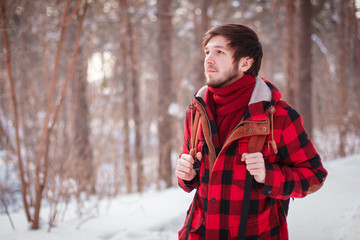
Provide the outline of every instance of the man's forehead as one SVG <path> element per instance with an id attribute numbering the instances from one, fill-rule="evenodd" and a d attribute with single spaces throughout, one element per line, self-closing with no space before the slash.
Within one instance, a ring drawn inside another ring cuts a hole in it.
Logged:
<path id="1" fill-rule="evenodd" d="M 228 50 L 232 49 L 231 48 L 229 44 L 230 44 L 230 40 L 220 35 L 216 36 L 215 36 L 210 39 L 204 48 L 205 49 L 212 47 L 210 48 L 220 48 Z"/>

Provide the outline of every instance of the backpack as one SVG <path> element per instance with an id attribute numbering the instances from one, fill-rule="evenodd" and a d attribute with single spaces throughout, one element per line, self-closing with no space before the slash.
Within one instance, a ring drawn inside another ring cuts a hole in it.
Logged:
<path id="1" fill-rule="evenodd" d="M 246 226 L 250 204 L 251 188 L 254 178 L 247 170 L 246 174 L 245 185 L 242 210 L 240 218 L 240 223 L 238 235 L 238 240 L 245 239 Z M 189 107 L 191 111 L 191 128 L 190 147 L 189 155 L 191 155 L 195 161 L 194 165 L 194 169 L 198 172 L 200 169 L 200 162 L 196 158 L 196 151 L 198 143 L 198 132 L 200 124 L 201 124 L 199 111 L 196 111 L 195 116 L 194 116 L 193 112 L 195 108 L 193 102 Z M 265 142 L 268 135 L 254 135 L 250 136 L 248 148 L 248 153 L 260 152 Z M 269 111 L 270 115 L 270 121 L 272 138 L 268 143 L 268 148 L 272 147 L 276 155 L 277 153 L 277 147 L 273 137 L 273 115 L 275 112 L 275 106 L 271 106 Z M 195 194 L 191 208 L 189 219 L 187 223 L 186 228 L 185 240 L 188 240 L 193 215 L 194 211 L 194 205 L 197 200 L 198 195 L 196 192 Z M 283 213 L 285 218 L 286 218 L 288 211 L 289 199 L 285 200 L 281 200 Z"/>

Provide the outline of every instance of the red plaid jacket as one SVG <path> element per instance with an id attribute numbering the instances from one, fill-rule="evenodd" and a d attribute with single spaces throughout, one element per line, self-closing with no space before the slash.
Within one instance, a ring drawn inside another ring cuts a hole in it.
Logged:
<path id="1" fill-rule="evenodd" d="M 269 121 L 269 110 L 271 105 L 276 107 L 273 123 L 273 131 L 269 135 L 261 152 L 264 156 L 266 169 L 266 177 L 265 184 L 259 184 L 254 181 L 251 192 L 250 206 L 246 230 L 246 239 L 288 239 L 288 234 L 286 220 L 286 214 L 280 201 L 292 198 L 300 198 L 319 189 L 322 185 L 327 175 L 327 171 L 323 168 L 320 158 L 304 129 L 301 116 L 290 106 L 284 101 L 280 101 L 281 95 L 274 85 L 264 79 L 257 78 L 253 93 L 243 119 L 244 124 L 239 125 L 237 131 L 242 133 L 241 137 L 226 143 L 221 149 L 216 147 L 218 143 L 215 137 L 217 133 L 215 121 L 203 97 L 207 87 L 201 88 L 194 99 L 195 111 L 201 111 L 201 124 L 198 136 L 199 140 L 197 151 L 203 154 L 200 169 L 194 180 L 188 182 L 178 178 L 179 185 L 188 193 L 197 187 L 197 200 L 193 202 L 189 209 L 184 226 L 179 232 L 179 239 L 184 239 L 191 208 L 194 208 L 190 229 L 189 239 L 205 239 L 210 240 L 237 239 L 243 198 L 246 172 L 245 164 L 240 160 L 243 153 L 248 151 L 249 137 L 264 127 L 258 127 Z M 189 145 L 191 133 L 191 113 L 189 109 L 186 115 L 183 148 L 182 153 L 189 154 Z M 273 136 L 279 153 L 275 154 L 273 148 L 269 148 L 267 143 Z"/>

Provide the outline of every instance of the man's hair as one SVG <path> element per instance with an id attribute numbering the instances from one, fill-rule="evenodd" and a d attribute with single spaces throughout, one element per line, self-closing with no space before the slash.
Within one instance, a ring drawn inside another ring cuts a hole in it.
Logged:
<path id="1" fill-rule="evenodd" d="M 257 35 L 252 29 L 243 25 L 237 24 L 223 24 L 214 27 L 207 31 L 203 39 L 203 47 L 204 49 L 212 37 L 220 35 L 224 37 L 230 41 L 229 46 L 234 50 L 233 61 L 234 64 L 237 65 L 242 57 L 251 57 L 254 61 L 249 70 L 244 73 L 256 77 L 260 69 L 262 57 L 263 56 L 262 47 Z"/>

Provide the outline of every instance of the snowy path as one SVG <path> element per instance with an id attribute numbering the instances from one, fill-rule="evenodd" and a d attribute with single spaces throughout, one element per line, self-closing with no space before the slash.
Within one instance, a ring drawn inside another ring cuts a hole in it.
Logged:
<path id="1" fill-rule="evenodd" d="M 6 215 L 0 215 L 0 240 L 9 240 L 88 240 L 166 240 L 177 239 L 177 232 L 182 226 L 186 211 L 191 201 L 193 194 L 187 194 L 178 188 L 173 188 L 161 192 L 151 191 L 141 194 L 125 195 L 113 200 L 102 203 L 99 211 L 93 210 L 88 215 L 94 214 L 96 216 L 84 222 L 69 213 L 66 218 L 48 233 L 46 224 L 38 231 L 27 231 L 27 225 L 23 212 L 11 214 L 17 230 L 12 230 Z M 360 183 L 360 155 L 325 163 L 325 167 L 329 172 L 329 176 L 324 185 L 318 192 L 303 199 L 296 199 L 290 203 L 289 217 L 288 218 L 290 240 L 314 239 L 321 240 L 353 240 L 360 239 L 360 193 L 359 189 Z M 47 214 L 45 208 L 42 213 L 43 219 L 47 221 Z"/>

